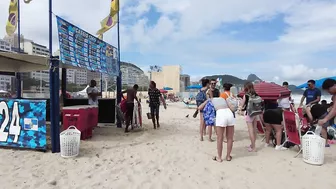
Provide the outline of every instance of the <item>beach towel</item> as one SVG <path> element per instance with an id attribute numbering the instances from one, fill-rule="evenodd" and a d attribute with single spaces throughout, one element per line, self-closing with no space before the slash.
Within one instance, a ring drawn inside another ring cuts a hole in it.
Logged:
<path id="1" fill-rule="evenodd" d="M 141 104 L 139 107 L 138 103 L 134 103 L 134 109 L 132 123 L 133 128 L 142 128 L 142 113 Z"/>
<path id="2" fill-rule="evenodd" d="M 215 126 L 216 116 L 216 111 L 214 106 L 212 102 L 210 101 L 208 101 L 205 106 L 203 110 L 203 116 L 205 123 L 206 126 Z"/>

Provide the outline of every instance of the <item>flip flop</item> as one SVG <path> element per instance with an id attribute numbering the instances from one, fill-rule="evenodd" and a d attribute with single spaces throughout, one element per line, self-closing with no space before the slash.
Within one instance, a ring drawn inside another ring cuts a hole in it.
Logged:
<path id="1" fill-rule="evenodd" d="M 229 158 L 226 158 L 226 161 L 231 161 L 232 160 L 232 156 L 229 156 Z"/>
<path id="2" fill-rule="evenodd" d="M 248 148 L 248 152 L 255 152 L 255 150 L 253 150 L 251 146 L 249 147 Z"/>
<path id="3" fill-rule="evenodd" d="M 218 161 L 216 156 L 215 156 L 211 159 L 214 161 L 218 162 L 222 162 L 222 160 L 220 161 Z"/>

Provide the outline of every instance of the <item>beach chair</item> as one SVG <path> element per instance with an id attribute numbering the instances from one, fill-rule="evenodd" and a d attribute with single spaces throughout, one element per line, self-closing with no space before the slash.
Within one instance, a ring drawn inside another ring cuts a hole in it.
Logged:
<path id="1" fill-rule="evenodd" d="M 301 131 L 304 133 L 305 133 L 309 130 L 310 126 L 306 117 L 304 117 L 303 110 L 303 108 L 298 108 L 298 114 L 300 122 L 301 127 Z"/>
<path id="2" fill-rule="evenodd" d="M 288 142 L 290 142 L 298 146 L 300 150 L 299 151 L 294 157 L 296 157 L 300 154 L 302 150 L 301 145 L 301 134 L 300 130 L 301 128 L 297 121 L 295 113 L 290 111 L 284 110 L 283 112 L 283 116 L 284 130 L 286 135 L 286 139 L 284 143 L 282 144 L 283 146 Z"/>

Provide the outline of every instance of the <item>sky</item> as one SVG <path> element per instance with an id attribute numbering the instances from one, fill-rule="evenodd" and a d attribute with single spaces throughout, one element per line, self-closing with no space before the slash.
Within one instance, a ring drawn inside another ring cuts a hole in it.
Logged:
<path id="1" fill-rule="evenodd" d="M 316 79 L 336 75 L 335 61 L 336 55 L 336 0 L 234 0 L 140 0 L 120 0 L 120 31 L 121 61 L 134 63 L 145 71 L 149 69 L 149 65 L 181 65 L 184 74 L 190 74 L 193 81 L 206 75 L 223 74 L 233 75 L 244 79 L 251 73 L 255 74 L 264 80 L 279 83 L 286 80 L 292 84 L 300 84 L 310 79 Z M 53 7 L 54 14 L 63 18 L 94 35 L 100 26 L 100 20 L 106 17 L 109 11 L 109 0 L 54 0 Z M 48 0 L 32 0 L 30 4 L 25 4 L 21 1 L 21 31 L 24 36 L 48 47 Z M 10 0 L 0 0 L 0 37 L 5 36 L 5 26 L 8 15 L 8 7 Z M 117 31 L 115 26 L 103 36 L 105 41 L 117 47 Z M 58 49 L 58 41 L 55 15 L 53 21 L 53 52 Z"/>

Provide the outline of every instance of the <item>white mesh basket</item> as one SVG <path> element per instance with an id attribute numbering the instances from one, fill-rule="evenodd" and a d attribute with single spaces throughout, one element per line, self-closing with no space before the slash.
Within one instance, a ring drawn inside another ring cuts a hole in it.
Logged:
<path id="1" fill-rule="evenodd" d="M 60 133 L 60 142 L 61 156 L 65 158 L 75 157 L 78 156 L 79 152 L 80 144 L 80 139 L 81 133 L 75 126 L 71 126 L 67 129 Z"/>
<path id="2" fill-rule="evenodd" d="M 316 165 L 322 165 L 324 162 L 324 158 L 325 146 L 326 140 L 315 134 L 314 132 L 310 131 L 309 130 L 302 138 L 302 147 L 303 157 L 303 161 L 309 164 Z"/>

